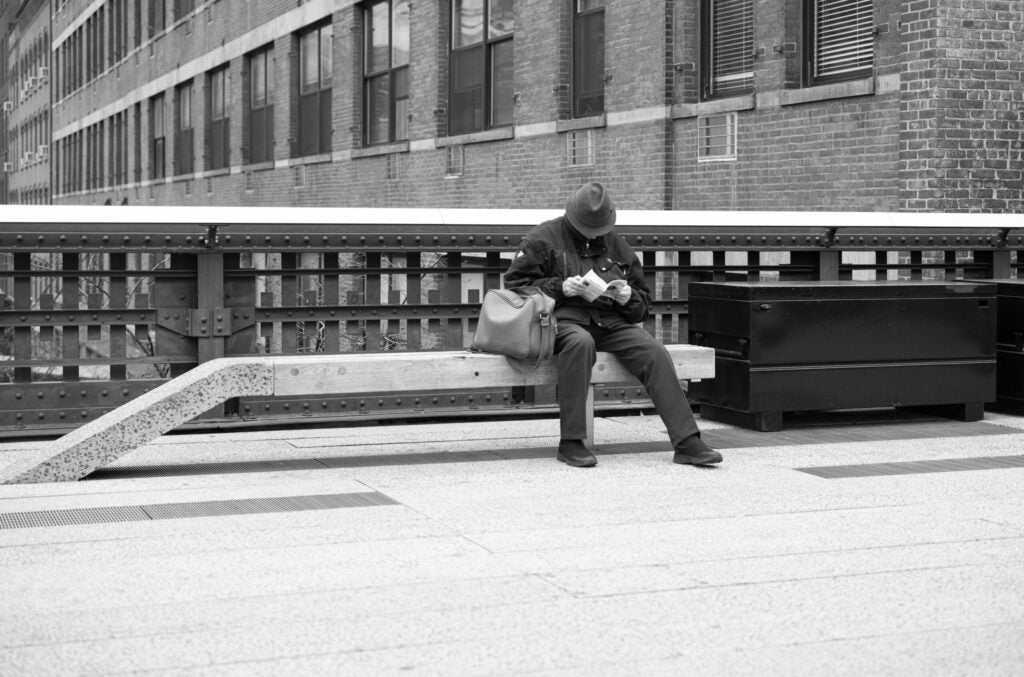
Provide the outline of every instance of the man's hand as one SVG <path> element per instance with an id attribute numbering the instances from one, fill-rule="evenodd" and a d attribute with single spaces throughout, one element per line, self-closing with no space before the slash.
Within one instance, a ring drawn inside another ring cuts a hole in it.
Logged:
<path id="1" fill-rule="evenodd" d="M 562 289 L 564 296 L 569 297 L 582 295 L 585 288 L 582 276 L 578 275 L 573 277 L 565 279 L 563 282 Z"/>
<path id="2" fill-rule="evenodd" d="M 625 305 L 630 300 L 632 292 L 631 287 L 627 284 L 623 283 L 622 285 L 618 285 L 609 289 L 606 293 L 611 297 L 614 302 L 620 305 Z"/>

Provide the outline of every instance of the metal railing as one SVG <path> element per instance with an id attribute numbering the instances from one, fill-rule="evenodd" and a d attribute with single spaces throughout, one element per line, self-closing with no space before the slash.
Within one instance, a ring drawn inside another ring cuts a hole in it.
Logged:
<path id="1" fill-rule="evenodd" d="M 72 207 L 4 208 L 0 227 L 0 437 L 65 433 L 206 360 L 224 356 L 281 353 L 456 349 L 469 345 L 482 293 L 497 286 L 523 234 L 536 223 L 560 214 L 551 210 L 511 210 Z M 1018 278 L 1024 265 L 1024 218 L 1016 215 L 849 213 L 619 211 L 619 231 L 640 255 L 656 301 L 646 326 L 667 343 L 687 341 L 687 286 L 690 281 L 770 280 Z M 521 412 L 553 409 L 553 390 L 465 391 L 455 382 L 450 390 L 392 396 L 384 392 L 357 397 L 240 399 L 206 413 L 189 426 L 211 427 Z M 608 383 L 597 390 L 597 409 L 642 406 L 647 399 L 637 388 Z"/>

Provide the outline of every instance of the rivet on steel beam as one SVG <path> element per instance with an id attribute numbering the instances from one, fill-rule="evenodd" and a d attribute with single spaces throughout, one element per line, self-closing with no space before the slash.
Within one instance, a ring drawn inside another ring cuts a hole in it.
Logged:
<path id="1" fill-rule="evenodd" d="M 128 389 L 123 389 L 122 391 L 122 395 L 126 397 L 130 394 Z"/>
<path id="2" fill-rule="evenodd" d="M 470 235 L 468 238 L 468 242 L 472 244 L 473 243 L 475 242 L 475 236 Z"/>
<path id="3" fill-rule="evenodd" d="M 45 242 L 45 236 L 41 235 L 40 234 L 37 238 L 37 242 L 41 243 L 40 244 Z"/>
<path id="4" fill-rule="evenodd" d="M 62 411 L 58 413 L 58 415 L 60 419 L 65 419 L 66 417 L 66 413 Z"/>
<path id="5" fill-rule="evenodd" d="M 106 235 L 105 234 L 102 238 L 102 242 L 104 243 L 108 243 L 110 238 Z"/>
<path id="6" fill-rule="evenodd" d="M 149 244 L 151 241 L 151 236 L 147 235 L 143 238 L 144 243 Z"/>
<path id="7" fill-rule="evenodd" d="M 87 418 L 88 416 L 88 415 L 87 411 L 81 411 L 80 416 L 83 418 Z"/>
<path id="8" fill-rule="evenodd" d="M 378 237 L 378 243 L 383 244 L 385 243 L 385 237 L 382 235 Z"/>
<path id="9" fill-rule="evenodd" d="M 342 245 L 343 244 L 347 244 L 348 240 L 348 237 L 344 235 L 341 238 Z"/>
<path id="10" fill-rule="evenodd" d="M 434 236 L 432 239 L 432 240 L 435 244 L 439 242 L 439 238 L 438 236 Z"/>
<path id="11" fill-rule="evenodd" d="M 455 243 L 457 242 L 457 236 L 455 235 L 453 235 L 449 237 L 450 242 Z"/>
<path id="12" fill-rule="evenodd" d="M 272 237 L 268 235 L 264 237 L 264 241 L 266 244 L 270 244 L 272 241 Z"/>
<path id="13" fill-rule="evenodd" d="M 83 243 L 87 243 L 88 241 L 88 236 L 86 235 L 82 235 L 80 239 L 81 242 Z"/>
<path id="14" fill-rule="evenodd" d="M 170 237 L 169 235 L 164 237 L 164 242 L 169 244 L 172 240 L 171 235 Z"/>
<path id="15" fill-rule="evenodd" d="M 66 235 L 62 235 L 58 238 L 61 243 L 65 243 L 67 239 L 67 237 Z"/>
<path id="16" fill-rule="evenodd" d="M 37 396 L 39 399 L 43 399 L 44 398 L 44 394 L 42 391 L 38 391 L 40 392 L 37 392 Z"/>
<path id="17" fill-rule="evenodd" d="M 321 240 L 324 244 L 328 244 L 329 242 L 329 236 L 325 235 L 323 236 L 322 236 Z"/>
<path id="18" fill-rule="evenodd" d="M 303 238 L 303 242 L 309 245 L 310 239 L 308 236 L 304 236 Z"/>
<path id="19" fill-rule="evenodd" d="M 123 237 L 123 242 L 126 243 L 126 244 L 131 242 L 131 240 L 130 236 L 127 235 Z"/>
<path id="20" fill-rule="evenodd" d="M 246 244 L 250 244 L 252 239 L 252 237 L 247 235 L 244 240 Z"/>
<path id="21" fill-rule="evenodd" d="M 362 245 L 363 244 L 366 242 L 366 237 L 364 236 L 360 236 L 359 241 Z"/>
<path id="22" fill-rule="evenodd" d="M 16 239 L 17 242 L 21 242 L 23 240 L 23 236 L 21 234 L 17 234 L 15 239 Z"/>
<path id="23" fill-rule="evenodd" d="M 289 235 L 285 235 L 283 238 L 283 240 L 285 244 L 290 244 L 291 240 L 290 236 Z"/>

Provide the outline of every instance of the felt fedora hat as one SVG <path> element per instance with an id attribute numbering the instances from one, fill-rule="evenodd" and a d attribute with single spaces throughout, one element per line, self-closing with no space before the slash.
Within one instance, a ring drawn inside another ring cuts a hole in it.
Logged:
<path id="1" fill-rule="evenodd" d="M 602 184 L 595 182 L 591 182 L 582 186 L 567 200 L 565 216 L 573 227 L 580 233 L 588 238 L 595 238 L 604 235 L 612 230 L 616 221 L 616 210 L 607 192 Z"/>

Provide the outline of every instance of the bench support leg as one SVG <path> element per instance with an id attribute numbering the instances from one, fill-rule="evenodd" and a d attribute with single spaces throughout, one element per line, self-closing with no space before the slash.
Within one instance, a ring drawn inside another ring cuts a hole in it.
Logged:
<path id="1" fill-rule="evenodd" d="M 587 449 L 593 450 L 595 445 L 594 424 L 594 411 L 595 389 L 593 385 L 588 387 L 588 392 L 586 404 L 586 429 L 587 435 L 583 442 Z"/>

